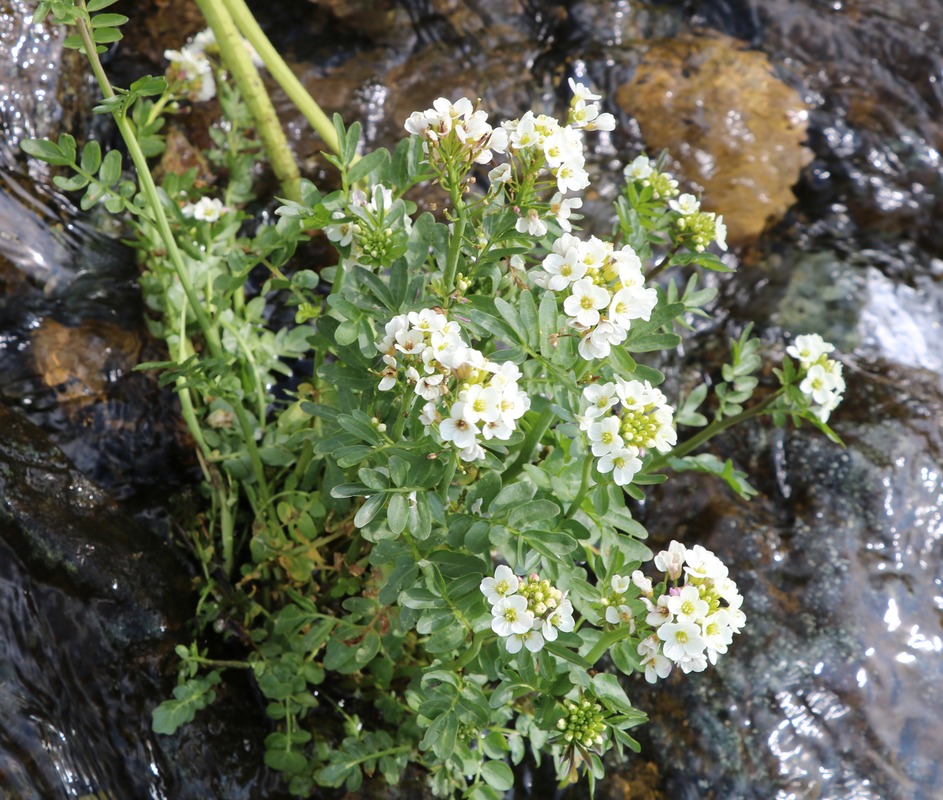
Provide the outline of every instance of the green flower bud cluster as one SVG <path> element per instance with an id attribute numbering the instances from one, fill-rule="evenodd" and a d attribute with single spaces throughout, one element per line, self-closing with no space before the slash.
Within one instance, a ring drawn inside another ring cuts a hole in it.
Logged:
<path id="1" fill-rule="evenodd" d="M 541 579 L 537 574 L 532 574 L 519 587 L 518 592 L 527 599 L 527 609 L 536 617 L 544 615 L 547 610 L 556 608 L 563 598 L 563 592 L 552 586 L 549 580 Z"/>
<path id="2" fill-rule="evenodd" d="M 653 171 L 642 183 L 651 187 L 654 199 L 668 198 L 673 197 L 678 194 L 678 182 L 672 177 L 670 173 L 664 172 Z"/>
<path id="3" fill-rule="evenodd" d="M 359 250 L 357 257 L 359 261 L 365 265 L 380 266 L 388 266 L 396 256 L 396 245 L 394 231 L 389 227 L 364 230 L 362 228 L 356 231 L 356 240 Z"/>
<path id="4" fill-rule="evenodd" d="M 692 249 L 698 252 L 703 252 L 717 237 L 716 213 L 698 211 L 688 215 L 678 217 L 677 226 L 680 232 L 690 239 Z"/>
<path id="5" fill-rule="evenodd" d="M 630 445 L 640 448 L 650 448 L 656 446 L 656 437 L 661 427 L 661 423 L 655 416 L 647 414 L 645 409 L 628 408 L 623 410 L 621 417 L 621 434 L 626 445 Z"/>
<path id="6" fill-rule="evenodd" d="M 565 742 L 587 748 L 603 744 L 606 727 L 601 706 L 583 697 L 579 702 L 565 701 L 567 715 L 557 722 L 557 728 L 562 732 Z"/>

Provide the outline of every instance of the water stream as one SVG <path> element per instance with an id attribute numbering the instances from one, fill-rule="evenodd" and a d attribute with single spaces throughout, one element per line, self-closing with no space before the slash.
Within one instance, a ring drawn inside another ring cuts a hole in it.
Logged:
<path id="1" fill-rule="evenodd" d="M 330 110 L 363 122 L 370 146 L 392 143 L 406 115 L 442 94 L 480 96 L 495 117 L 512 117 L 532 106 L 560 113 L 568 75 L 583 76 L 604 93 L 621 126 L 592 153 L 595 193 L 586 198 L 587 229 L 605 233 L 617 169 L 643 148 L 669 148 L 686 178 L 728 216 L 740 272 L 721 282 L 720 321 L 678 352 L 675 377 L 719 370 L 728 338 L 754 320 L 774 365 L 785 335 L 819 331 L 842 350 L 849 392 L 833 420 L 845 450 L 803 430 L 778 432 L 760 423 L 722 439 L 719 449 L 752 475 L 761 494 L 747 505 L 707 480 L 685 475 L 654 491 L 637 511 L 658 543 L 676 537 L 714 549 L 728 564 L 744 592 L 749 628 L 716 669 L 653 687 L 633 682 L 629 694 L 654 720 L 641 731 L 643 754 L 612 770 L 603 797 L 690 800 L 931 800 L 940 796 L 943 730 L 943 325 L 943 6 L 939 0 L 690 0 L 686 2 L 439 0 L 280 0 L 252 5 L 312 93 Z M 89 130 L 87 79 L 62 51 L 56 31 L 28 24 L 28 0 L 0 0 L 0 426 L 34 422 L 0 463 L 0 600 L 9 612 L 0 633 L 0 796 L 15 798 L 271 798 L 285 796 L 264 772 L 250 732 L 264 724 L 255 705 L 236 694 L 184 736 L 166 740 L 149 734 L 147 714 L 173 683 L 165 664 L 186 608 L 162 608 L 162 593 L 114 599 L 108 567 L 85 577 L 80 543 L 90 513 L 117 514 L 160 551 L 159 498 L 185 483 L 189 474 L 170 399 L 129 368 L 152 346 L 141 329 L 132 258 L 52 190 L 46 172 L 16 153 L 21 136 Z M 118 79 L 160 69 L 160 54 L 200 25 L 189 2 L 139 0 L 127 40 L 108 64 Z M 53 533 L 70 529 L 72 546 L 41 558 L 23 540 L 25 501 L 54 481 L 61 515 L 44 517 Z M 285 101 L 277 100 L 296 150 L 314 181 L 327 176 L 316 142 Z M 548 797 L 540 771 L 524 779 L 515 796 Z M 97 483 L 121 499 L 119 507 L 95 494 L 91 512 L 80 502 Z M 66 452 L 75 470 L 44 437 Z"/>

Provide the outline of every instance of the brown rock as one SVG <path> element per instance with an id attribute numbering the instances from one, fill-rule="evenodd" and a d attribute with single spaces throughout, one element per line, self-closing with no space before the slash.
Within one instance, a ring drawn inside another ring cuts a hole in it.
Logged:
<path id="1" fill-rule="evenodd" d="M 813 154 L 804 146 L 808 110 L 797 92 L 776 78 L 766 54 L 746 49 L 741 41 L 719 35 L 684 37 L 654 42 L 639 65 L 631 82 L 619 89 L 616 99 L 621 107 L 636 117 L 651 154 L 666 148 L 681 165 L 680 177 L 704 194 L 704 209 L 723 213 L 731 241 L 742 244 L 755 239 L 770 221 L 778 220 L 796 200 L 791 189 Z"/>
<path id="2" fill-rule="evenodd" d="M 78 407 L 103 398 L 107 385 L 121 375 L 131 370 L 138 361 L 141 345 L 140 336 L 108 323 L 90 320 L 77 327 L 66 327 L 48 318 L 33 332 L 32 343 L 36 364 L 45 384 L 55 389 L 59 402 Z"/>

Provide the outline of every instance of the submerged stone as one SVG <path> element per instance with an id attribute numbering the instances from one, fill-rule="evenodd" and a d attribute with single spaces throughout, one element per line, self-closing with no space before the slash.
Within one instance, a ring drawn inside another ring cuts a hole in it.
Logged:
<path id="1" fill-rule="evenodd" d="M 650 153 L 654 155 L 666 147 L 681 166 L 679 174 L 704 196 L 704 209 L 722 213 L 727 224 L 730 241 L 737 243 L 754 240 L 771 222 L 779 220 L 796 200 L 791 188 L 799 179 L 802 168 L 811 161 L 811 152 L 805 148 L 808 109 L 798 93 L 775 76 L 770 60 L 761 52 L 747 50 L 740 41 L 721 35 L 685 35 L 674 39 L 654 41 L 650 44 L 630 83 L 621 87 L 615 96 L 620 107 L 637 119 Z"/>

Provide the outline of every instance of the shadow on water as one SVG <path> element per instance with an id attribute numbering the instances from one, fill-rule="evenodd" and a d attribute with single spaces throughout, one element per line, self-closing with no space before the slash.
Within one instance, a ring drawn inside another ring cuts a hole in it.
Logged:
<path id="1" fill-rule="evenodd" d="M 735 251 L 741 272 L 720 282 L 722 322 L 675 355 L 669 381 L 719 374 L 728 338 L 754 320 L 772 366 L 782 354 L 782 337 L 816 331 L 840 345 L 850 388 L 834 419 L 844 450 L 802 431 L 777 432 L 760 423 L 724 438 L 718 448 L 754 477 L 761 494 L 747 505 L 688 473 L 653 491 L 637 511 L 658 546 L 674 537 L 710 547 L 727 562 L 746 596 L 747 631 L 714 670 L 651 687 L 632 681 L 629 694 L 654 720 L 640 731 L 642 754 L 615 768 L 599 796 L 651 800 L 929 800 L 939 796 L 943 705 L 943 433 L 943 168 L 943 6 L 922 0 L 690 0 L 686 2 L 367 0 L 280 1 L 252 4 L 316 98 L 349 120 L 361 119 L 370 145 L 387 145 L 400 136 L 402 119 L 440 95 L 480 95 L 494 117 L 511 117 L 532 106 L 558 114 L 565 103 L 566 76 L 585 77 L 605 93 L 621 127 L 598 141 L 590 160 L 599 177 L 585 205 L 587 229 L 605 234 L 617 168 L 642 149 L 669 148 L 693 188 L 716 198 L 742 236 Z M 21 136 L 87 130 L 87 84 L 79 67 L 68 68 L 56 33 L 26 24 L 26 0 L 0 0 L 0 121 L 3 127 L 0 203 L 0 424 L 26 413 L 66 452 L 80 472 L 110 489 L 135 510 L 185 477 L 171 403 L 131 367 L 152 345 L 141 330 L 133 261 L 110 237 L 90 232 L 48 188 L 49 176 L 12 147 Z M 117 797 L 278 797 L 274 782 L 245 766 L 261 763 L 248 731 L 259 727 L 253 705 L 215 704 L 216 716 L 181 740 L 153 739 L 146 713 L 168 690 L 160 659 L 174 637 L 143 630 L 136 646 L 108 628 L 108 580 L 91 589 L 15 543 L 8 503 L 0 514 L 0 600 L 11 612 L 0 630 L 0 790 L 25 799 L 113 792 Z M 160 54 L 199 26 L 189 2 L 141 0 L 141 18 L 110 66 L 118 75 L 158 69 Z M 306 125 L 276 96 L 299 157 L 315 181 L 327 175 Z M 523 772 L 515 798 L 554 795 L 553 778 L 536 769 Z M 48 451 L 30 469 L 31 480 L 73 469 Z M 159 596 L 120 603 L 166 617 Z M 59 560 L 83 575 L 80 547 Z M 212 731 L 235 731 L 220 746 Z M 53 532 L 73 524 L 65 517 L 51 523 Z M 557 796 L 585 797 L 574 788 Z"/>

